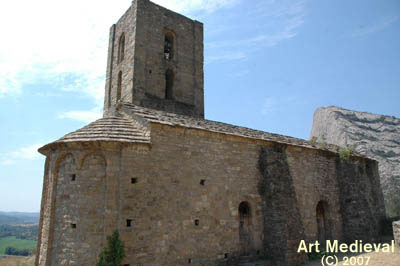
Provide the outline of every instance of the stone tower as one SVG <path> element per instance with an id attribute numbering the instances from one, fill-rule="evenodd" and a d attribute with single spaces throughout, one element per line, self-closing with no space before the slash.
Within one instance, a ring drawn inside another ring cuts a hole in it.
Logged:
<path id="1" fill-rule="evenodd" d="M 111 27 L 110 31 L 104 109 L 105 117 L 119 101 L 130 103 L 140 106 L 204 119 L 203 84 L 203 24 L 166 9 L 147 0 L 134 0 L 131 6 L 115 25 Z"/>

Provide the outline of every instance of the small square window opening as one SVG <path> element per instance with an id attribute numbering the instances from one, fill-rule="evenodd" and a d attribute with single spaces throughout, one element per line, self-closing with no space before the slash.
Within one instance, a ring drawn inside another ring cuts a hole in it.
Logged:
<path id="1" fill-rule="evenodd" d="M 131 219 L 127 219 L 126 221 L 126 225 L 127 227 L 131 227 L 132 225 L 132 220 Z"/>

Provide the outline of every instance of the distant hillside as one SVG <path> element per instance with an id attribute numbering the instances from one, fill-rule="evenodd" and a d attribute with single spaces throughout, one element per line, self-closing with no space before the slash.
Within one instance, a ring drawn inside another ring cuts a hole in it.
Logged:
<path id="1" fill-rule="evenodd" d="M 12 212 L 0 212 L 0 255 L 5 253 L 6 247 L 12 247 L 18 250 L 22 250 L 26 249 L 31 251 L 35 248 L 37 241 L 38 226 L 40 215 L 39 213 Z"/>
<path id="2" fill-rule="evenodd" d="M 0 225 L 7 225 L 26 224 L 30 224 L 39 223 L 40 214 L 38 213 L 18 212 L 4 212 L 0 211 Z"/>

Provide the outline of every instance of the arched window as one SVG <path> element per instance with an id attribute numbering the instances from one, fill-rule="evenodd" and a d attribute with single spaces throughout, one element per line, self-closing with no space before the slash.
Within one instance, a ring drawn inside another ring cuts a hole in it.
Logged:
<path id="1" fill-rule="evenodd" d="M 173 99 L 173 91 L 174 75 L 173 71 L 170 69 L 169 68 L 166 72 L 165 77 L 166 86 L 165 91 L 165 99 Z"/>
<path id="2" fill-rule="evenodd" d="M 118 62 L 119 64 L 122 60 L 123 62 L 124 57 L 125 43 L 125 35 L 123 32 L 119 39 L 118 52 Z"/>
<path id="3" fill-rule="evenodd" d="M 108 90 L 108 107 L 112 106 L 111 105 L 111 91 L 112 87 L 113 86 L 109 85 Z"/>
<path id="4" fill-rule="evenodd" d="M 164 58 L 167 60 L 171 60 L 173 57 L 174 39 L 173 34 L 169 32 L 165 34 L 164 43 Z"/>
<path id="5" fill-rule="evenodd" d="M 121 95 L 122 79 L 122 71 L 120 71 L 118 75 L 117 88 L 117 102 L 121 99 Z"/>

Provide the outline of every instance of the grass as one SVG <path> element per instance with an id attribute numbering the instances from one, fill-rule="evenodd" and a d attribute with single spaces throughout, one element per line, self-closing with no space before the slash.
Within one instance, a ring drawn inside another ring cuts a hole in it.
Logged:
<path id="1" fill-rule="evenodd" d="M 0 238 L 0 254 L 4 254 L 6 247 L 10 246 L 15 248 L 22 249 L 26 249 L 33 250 L 35 247 L 36 249 L 36 241 L 32 240 L 26 240 L 18 239 L 15 237 L 6 237 L 4 238 Z"/>
<path id="2" fill-rule="evenodd" d="M 13 257 L 9 256 L 11 257 L 1 258 L 0 259 L 0 266 L 34 266 L 35 257 L 34 256 L 26 257 Z"/>

